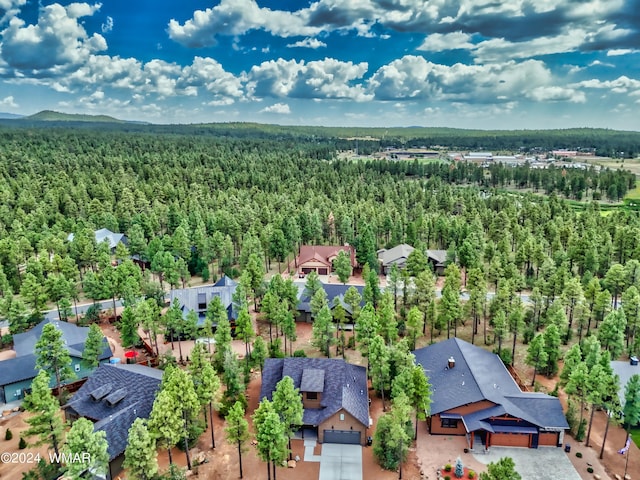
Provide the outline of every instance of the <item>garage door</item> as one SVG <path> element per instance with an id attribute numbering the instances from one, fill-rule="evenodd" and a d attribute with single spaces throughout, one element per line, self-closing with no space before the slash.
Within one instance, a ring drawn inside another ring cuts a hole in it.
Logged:
<path id="1" fill-rule="evenodd" d="M 361 431 L 343 430 L 324 430 L 324 443 L 354 444 L 359 444 L 361 443 L 360 439 Z"/>
<path id="2" fill-rule="evenodd" d="M 552 446 L 557 446 L 558 442 L 558 433 L 556 432 L 547 432 L 545 433 L 540 433 L 539 436 L 539 445 Z"/>
<path id="3" fill-rule="evenodd" d="M 509 433 L 494 433 L 491 437 L 491 446 L 502 446 L 525 447 L 529 447 L 529 440 L 530 436 L 529 434 Z"/>
<path id="4" fill-rule="evenodd" d="M 328 269 L 326 268 L 319 268 L 318 270 L 318 274 L 321 275 L 327 275 L 328 273 Z"/>

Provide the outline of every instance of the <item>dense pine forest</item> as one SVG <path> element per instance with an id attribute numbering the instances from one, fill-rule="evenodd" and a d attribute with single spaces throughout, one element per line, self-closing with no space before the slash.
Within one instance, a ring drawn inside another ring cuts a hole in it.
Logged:
<path id="1" fill-rule="evenodd" d="M 359 263 L 377 269 L 376 250 L 401 243 L 448 250 L 450 261 L 473 273 L 473 282 L 491 290 L 532 291 L 533 307 L 526 320 L 537 329 L 546 323 L 549 312 L 565 311 L 567 319 L 561 329 L 566 339 L 600 322 L 621 295 L 636 298 L 640 272 L 640 221 L 638 213 L 624 209 L 603 213 L 598 202 L 587 203 L 577 210 L 565 200 L 589 194 L 616 201 L 635 186 L 635 177 L 626 171 L 558 169 L 534 170 L 496 165 L 486 169 L 470 164 L 337 160 L 337 137 L 321 137 L 299 128 L 287 134 L 285 127 L 265 127 L 258 136 L 250 134 L 257 126 L 240 127 L 231 125 L 182 127 L 130 125 L 14 126 L 0 129 L 0 286 L 2 313 L 14 326 L 23 326 L 30 314 L 37 317 L 48 301 L 67 304 L 82 292 L 89 298 L 124 297 L 123 288 L 113 286 L 115 277 L 97 275 L 109 264 L 91 234 L 102 227 L 129 235 L 129 254 L 150 262 L 152 271 L 172 285 L 183 283 L 191 275 L 239 274 L 252 253 L 258 253 L 266 265 L 290 258 L 300 244 L 349 243 L 356 246 Z M 628 299 L 625 349 L 639 350 L 633 343 L 640 310 Z M 544 194 L 503 192 L 502 187 L 527 188 Z M 75 233 L 75 242 L 67 242 L 68 233 Z M 579 316 L 574 305 L 582 305 Z"/>

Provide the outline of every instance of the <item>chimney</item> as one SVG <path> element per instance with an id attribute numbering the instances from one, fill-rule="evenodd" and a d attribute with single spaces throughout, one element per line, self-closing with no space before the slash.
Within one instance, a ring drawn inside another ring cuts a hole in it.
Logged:
<path id="1" fill-rule="evenodd" d="M 449 369 L 453 369 L 455 366 L 455 360 L 452 355 L 448 360 L 448 367 Z"/>

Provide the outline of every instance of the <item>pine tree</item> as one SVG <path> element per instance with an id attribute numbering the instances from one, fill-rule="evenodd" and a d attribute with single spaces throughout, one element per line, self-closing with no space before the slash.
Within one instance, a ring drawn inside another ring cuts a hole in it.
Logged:
<path id="1" fill-rule="evenodd" d="M 312 337 L 311 342 L 313 346 L 319 349 L 330 359 L 330 347 L 335 341 L 333 334 L 335 327 L 332 321 L 332 317 L 328 307 L 324 306 L 319 312 L 313 324 L 312 331 Z"/>
<path id="2" fill-rule="evenodd" d="M 452 325 L 454 329 L 454 336 L 457 336 L 457 327 L 458 323 L 462 317 L 462 308 L 460 302 L 460 289 L 461 285 L 460 276 L 460 272 L 458 268 L 455 264 L 450 264 L 445 271 L 445 282 L 442 291 L 442 296 L 440 302 L 439 316 L 446 321 L 447 327 L 447 338 L 450 338 L 451 330 Z"/>
<path id="3" fill-rule="evenodd" d="M 531 386 L 535 386 L 535 380 L 537 372 L 545 366 L 547 365 L 547 353 L 545 350 L 544 335 L 539 333 L 531 340 L 527 349 L 527 356 L 525 362 L 528 365 L 533 367 L 534 371 Z"/>
<path id="4" fill-rule="evenodd" d="M 574 344 L 565 354 L 564 359 L 564 363 L 562 372 L 560 374 L 560 382 L 561 386 L 565 386 L 568 382 L 570 376 L 574 369 L 578 364 L 582 362 L 582 358 L 581 348 L 579 344 Z"/>
<path id="5" fill-rule="evenodd" d="M 226 309 L 222 305 L 220 298 L 216 296 L 209 305 L 207 313 L 209 316 L 209 309 L 211 309 L 213 322 L 216 326 L 216 331 L 214 335 L 215 341 L 215 352 L 213 358 L 213 364 L 217 372 L 222 371 L 226 354 L 231 351 L 231 344 L 232 340 L 231 329 Z"/>
<path id="6" fill-rule="evenodd" d="M 361 310 L 360 305 L 362 301 L 362 297 L 358 291 L 355 287 L 351 286 L 346 292 L 344 296 L 344 302 L 348 305 L 351 310 L 351 315 L 352 325 L 356 322 L 359 316 Z"/>
<path id="7" fill-rule="evenodd" d="M 201 343 L 195 345 L 191 356 L 191 362 L 189 366 L 189 370 L 194 387 L 200 406 L 203 410 L 204 421 L 207 426 L 207 405 L 209 412 L 209 422 L 211 425 L 211 430 L 212 448 L 215 448 L 215 443 L 213 419 L 213 408 L 217 405 L 220 388 L 220 380 L 208 359 L 205 346 Z"/>
<path id="8" fill-rule="evenodd" d="M 636 425 L 640 422 L 640 375 L 636 374 L 630 378 L 625 387 L 625 401 L 623 409 L 624 421 L 626 428 Z"/>
<path id="9" fill-rule="evenodd" d="M 59 393 L 62 382 L 69 380 L 75 377 L 75 373 L 71 368 L 71 359 L 67 348 L 64 341 L 62 331 L 52 323 L 48 323 L 43 326 L 41 336 L 35 345 L 36 361 L 36 369 L 45 371 L 55 377 L 55 384 Z"/>
<path id="10" fill-rule="evenodd" d="M 267 349 L 266 344 L 263 338 L 258 335 L 255 339 L 253 344 L 252 359 L 254 365 L 258 367 L 261 372 L 263 368 L 265 360 L 267 356 Z"/>
<path id="11" fill-rule="evenodd" d="M 410 400 L 406 396 L 401 394 L 394 401 L 391 410 L 380 417 L 377 425 L 373 443 L 373 452 L 380 465 L 387 470 L 392 470 L 399 469 L 399 478 L 402 478 L 402 464 L 406 459 L 407 454 L 411 439 L 411 424 L 408 420 L 411 408 L 409 404 Z"/>
<path id="12" fill-rule="evenodd" d="M 105 338 L 99 326 L 95 324 L 90 324 L 89 330 L 82 355 L 83 360 L 83 364 L 92 369 L 97 367 L 99 363 L 99 359 L 105 348 Z"/>
<path id="13" fill-rule="evenodd" d="M 408 334 L 411 340 L 411 348 L 413 351 L 416 347 L 416 340 L 418 335 L 421 331 L 423 326 L 423 316 L 418 307 L 413 307 L 409 310 L 406 323 L 407 327 Z"/>
<path id="14" fill-rule="evenodd" d="M 393 298 L 389 292 L 385 292 L 381 298 L 378 310 L 378 321 L 379 319 L 378 328 L 379 328 L 378 333 L 384 338 L 387 345 L 392 344 L 398 337 L 398 324 L 395 311 L 393 304 Z"/>
<path id="15" fill-rule="evenodd" d="M 576 365 L 575 365 L 569 376 L 565 389 L 566 393 L 577 398 L 580 403 L 580 416 L 578 425 L 581 426 L 583 422 L 584 409 L 590 385 L 589 380 L 589 372 L 585 363 L 581 361 Z M 576 438 L 579 442 L 583 440 L 578 436 L 579 430 L 576 433 Z"/>
<path id="16" fill-rule="evenodd" d="M 175 446 L 180 439 L 183 432 L 183 421 L 180 410 L 176 407 L 171 393 L 165 389 L 161 389 L 156 396 L 149 419 L 148 428 L 150 432 L 160 447 L 167 449 L 170 463 L 173 464 L 171 448 Z"/>
<path id="17" fill-rule="evenodd" d="M 609 351 L 613 359 L 618 358 L 624 350 L 624 343 L 626 323 L 625 313 L 623 309 L 618 309 L 607 314 L 599 328 L 597 335 L 603 349 Z"/>
<path id="18" fill-rule="evenodd" d="M 544 374 L 548 376 L 554 376 L 558 369 L 558 361 L 560 357 L 560 345 L 561 341 L 560 334 L 556 325 L 551 323 L 545 330 L 543 334 L 544 338 L 545 350 L 547 354 L 547 363 L 543 371 Z"/>
<path id="19" fill-rule="evenodd" d="M 351 260 L 349 254 L 344 251 L 345 250 L 340 250 L 337 256 L 333 262 L 333 268 L 339 279 L 341 283 L 346 284 L 350 277 L 352 273 Z"/>
<path id="20" fill-rule="evenodd" d="M 125 452 L 125 460 L 123 466 L 127 469 L 128 475 L 132 480 L 149 480 L 156 477 L 158 470 L 156 443 L 147 426 L 147 421 L 141 418 L 137 418 L 129 429 L 127 445 Z"/>
<path id="21" fill-rule="evenodd" d="M 303 417 L 304 409 L 302 401 L 302 397 L 298 389 L 295 388 L 292 378 L 288 376 L 284 376 L 277 384 L 272 396 L 272 402 L 274 410 L 278 413 L 285 427 L 286 434 L 289 439 L 289 449 L 291 452 L 291 439 L 294 433 L 303 423 Z"/>
<path id="22" fill-rule="evenodd" d="M 238 450 L 239 470 L 241 479 L 243 478 L 242 459 L 242 453 L 244 449 L 244 446 L 249 438 L 248 422 L 244 417 L 245 412 L 241 402 L 235 402 L 233 406 L 230 409 L 226 419 L 227 426 L 225 430 L 227 441 L 231 444 L 236 444 Z"/>
<path id="23" fill-rule="evenodd" d="M 381 336 L 377 335 L 371 340 L 369 347 L 369 367 L 373 388 L 379 391 L 382 398 L 383 410 L 385 410 L 385 398 L 384 394 L 385 390 L 389 388 L 389 383 L 391 379 L 389 361 L 390 361 L 388 348 Z"/>
<path id="24" fill-rule="evenodd" d="M 59 454 L 59 447 L 62 442 L 64 429 L 62 419 L 60 413 L 60 406 L 58 401 L 52 394 L 50 388 L 50 378 L 46 371 L 41 370 L 39 374 L 33 380 L 31 386 L 31 393 L 26 395 L 23 403 L 24 409 L 34 414 L 25 420 L 29 427 L 23 434 L 26 437 L 36 436 L 37 440 L 31 445 L 35 446 L 48 445 L 53 448 L 56 456 Z"/>
<path id="25" fill-rule="evenodd" d="M 97 476 L 106 475 L 109 460 L 108 445 L 105 431 L 98 431 L 94 432 L 94 423 L 85 418 L 79 418 L 73 424 L 67 435 L 64 451 L 70 458 L 79 458 L 83 461 L 73 461 L 67 464 L 66 469 L 66 474 L 73 478 L 80 478 L 83 472 L 88 471 Z"/>
<path id="26" fill-rule="evenodd" d="M 132 307 L 128 306 L 123 310 L 120 322 L 118 323 L 118 327 L 120 334 L 123 348 L 129 348 L 137 345 L 140 340 L 138 333 L 138 320 Z M 171 315 L 168 312 L 166 316 Z"/>
<path id="27" fill-rule="evenodd" d="M 276 480 L 276 465 L 280 464 L 286 459 L 287 453 L 287 438 L 285 426 L 282 422 L 272 403 L 263 398 L 253 415 L 253 421 L 256 434 L 258 457 L 263 461 L 267 462 L 268 478 L 271 479 L 271 464 L 273 464 L 273 478 Z"/>
<path id="28" fill-rule="evenodd" d="M 521 480 L 522 477 L 516 472 L 514 460 L 509 457 L 504 457 L 496 462 L 489 463 L 487 472 L 480 473 L 479 480 Z"/>

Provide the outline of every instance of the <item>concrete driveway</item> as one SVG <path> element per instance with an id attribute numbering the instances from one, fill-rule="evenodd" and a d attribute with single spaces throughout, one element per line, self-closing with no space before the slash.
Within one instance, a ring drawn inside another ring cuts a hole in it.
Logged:
<path id="1" fill-rule="evenodd" d="M 363 476 L 362 471 L 362 446 L 358 445 L 348 445 L 323 443 L 321 454 L 319 480 L 362 480 Z"/>
<path id="2" fill-rule="evenodd" d="M 491 462 L 496 462 L 503 457 L 510 457 L 515 461 L 516 470 L 521 476 L 523 480 L 581 480 L 580 476 L 573 466 L 567 455 L 562 448 L 548 447 L 542 447 L 537 449 L 521 448 L 497 447 L 491 447 L 488 453 L 474 453 L 475 460 L 487 465 Z"/>

